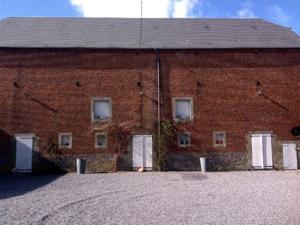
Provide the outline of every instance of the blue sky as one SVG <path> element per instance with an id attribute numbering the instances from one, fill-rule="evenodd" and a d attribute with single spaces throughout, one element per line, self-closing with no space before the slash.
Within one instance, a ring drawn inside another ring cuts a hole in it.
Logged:
<path id="1" fill-rule="evenodd" d="M 144 17 L 191 17 L 214 18 L 262 18 L 291 28 L 300 35 L 300 0 L 143 0 L 143 13 Z M 140 0 L 0 0 L 0 18 L 12 16 L 64 16 L 71 17 L 76 16 L 99 17 L 140 17 Z"/>

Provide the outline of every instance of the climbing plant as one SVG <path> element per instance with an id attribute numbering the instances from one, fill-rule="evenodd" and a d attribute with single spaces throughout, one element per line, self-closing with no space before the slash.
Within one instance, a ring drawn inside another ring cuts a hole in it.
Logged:
<path id="1" fill-rule="evenodd" d="M 155 155 L 154 153 L 155 161 L 154 159 L 155 165 L 155 169 L 159 171 L 163 171 L 167 170 L 168 150 L 169 152 L 170 145 L 175 141 L 176 129 L 174 125 L 169 121 L 168 120 L 164 120 L 160 122 L 160 135 L 156 134 L 155 137 L 155 141 L 154 145 Z"/>
<path id="2" fill-rule="evenodd" d="M 126 121 L 119 123 L 115 122 L 111 122 L 105 123 L 98 125 L 92 127 L 91 131 L 98 131 L 107 132 L 108 135 L 111 141 L 110 142 L 110 146 L 109 146 L 112 151 L 113 155 L 114 167 L 114 171 L 118 171 L 119 169 L 120 158 L 122 154 L 127 152 L 128 143 L 130 138 L 131 134 L 138 125 L 139 124 L 131 121 Z"/>
<path id="3" fill-rule="evenodd" d="M 47 151 L 47 153 L 49 156 L 61 154 L 61 150 L 58 147 L 58 145 L 56 139 L 55 132 L 49 132 L 49 135 L 46 141 L 45 142 L 45 148 Z"/>

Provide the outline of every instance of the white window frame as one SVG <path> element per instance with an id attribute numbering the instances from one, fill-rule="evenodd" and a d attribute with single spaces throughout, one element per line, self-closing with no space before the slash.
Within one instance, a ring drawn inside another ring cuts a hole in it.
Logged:
<path id="1" fill-rule="evenodd" d="M 108 145 L 108 136 L 106 132 L 97 132 L 99 133 L 95 133 L 95 148 L 104 149 L 106 149 Z M 98 145 L 97 138 L 98 134 L 99 135 L 105 136 L 105 145 L 103 146 Z"/>
<path id="2" fill-rule="evenodd" d="M 112 98 L 110 97 L 92 97 L 91 100 L 91 116 L 92 122 L 107 122 L 111 121 L 112 115 Z M 109 117 L 106 119 L 98 119 L 94 117 L 94 102 L 96 102 L 97 101 L 108 101 L 109 105 Z"/>
<path id="3" fill-rule="evenodd" d="M 193 121 L 193 98 L 191 97 L 173 97 L 173 120 L 176 122 L 188 122 Z M 177 118 L 176 115 L 176 101 L 190 101 L 190 117 L 186 119 Z"/>
<path id="4" fill-rule="evenodd" d="M 213 134 L 213 146 L 216 147 L 226 147 L 226 132 L 224 131 L 214 131 Z M 216 141 L 217 143 L 217 138 L 216 138 L 218 134 L 223 134 L 223 144 L 217 144 Z"/>
<path id="5" fill-rule="evenodd" d="M 191 133 L 189 132 L 178 132 L 177 134 L 177 138 L 178 146 L 184 148 L 192 146 L 191 145 Z M 184 134 L 189 136 L 189 144 L 185 145 L 182 145 L 180 142 L 180 135 L 183 135 Z"/>
<path id="6" fill-rule="evenodd" d="M 73 139 L 72 137 L 72 133 L 59 133 L 59 140 L 58 147 L 61 149 L 65 148 L 67 149 L 71 149 L 72 147 L 72 143 Z M 70 136 L 70 145 L 68 146 L 63 146 L 61 145 L 62 137 L 63 136 Z"/>

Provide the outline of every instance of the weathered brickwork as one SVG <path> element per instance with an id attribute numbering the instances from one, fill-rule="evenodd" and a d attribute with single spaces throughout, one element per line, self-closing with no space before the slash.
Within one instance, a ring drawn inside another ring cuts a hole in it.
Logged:
<path id="1" fill-rule="evenodd" d="M 155 134 L 154 128 L 157 118 L 157 82 L 156 51 L 111 50 L 41 49 L 0 49 L 0 143 L 1 149 L 2 161 L 12 164 L 15 151 L 13 136 L 17 133 L 33 133 L 38 137 L 37 152 L 41 157 L 49 158 L 49 145 L 58 143 L 58 133 L 72 132 L 73 141 L 71 149 L 61 149 L 55 160 L 61 162 L 71 160 L 67 167 L 74 171 L 74 159 L 78 156 L 91 158 L 95 156 L 95 160 L 91 163 L 91 170 L 100 171 L 105 170 L 97 166 L 97 157 L 106 170 L 112 169 L 108 164 L 111 159 L 104 160 L 112 151 L 110 141 L 106 150 L 95 148 L 95 133 L 99 124 L 91 122 L 91 112 L 90 101 L 92 97 L 112 97 L 112 119 L 117 122 L 132 121 L 139 125 L 131 133 Z M 177 128 L 191 133 L 192 145 L 186 148 L 180 148 L 175 145 L 170 147 L 173 156 L 168 161 L 170 169 L 199 169 L 198 156 L 206 155 L 209 159 L 209 166 L 212 170 L 233 169 L 248 169 L 251 161 L 249 153 L 249 134 L 258 131 L 271 131 L 276 137 L 274 145 L 279 149 L 273 164 L 279 168 L 282 163 L 282 151 L 279 141 L 288 140 L 299 140 L 290 133 L 292 127 L 300 125 L 300 50 L 221 50 L 181 51 L 160 51 L 161 69 L 162 118 L 172 120 L 172 97 L 193 97 L 193 122 L 184 124 L 178 123 Z M 226 147 L 213 147 L 213 131 L 226 131 Z M 131 169 L 131 151 L 122 158 L 122 168 Z"/>

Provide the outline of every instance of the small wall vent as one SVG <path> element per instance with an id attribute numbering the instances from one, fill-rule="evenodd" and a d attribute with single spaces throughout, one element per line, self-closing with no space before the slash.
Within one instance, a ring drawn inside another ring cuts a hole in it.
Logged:
<path id="1" fill-rule="evenodd" d="M 300 127 L 293 127 L 291 131 L 291 133 L 295 136 L 300 136 Z"/>

